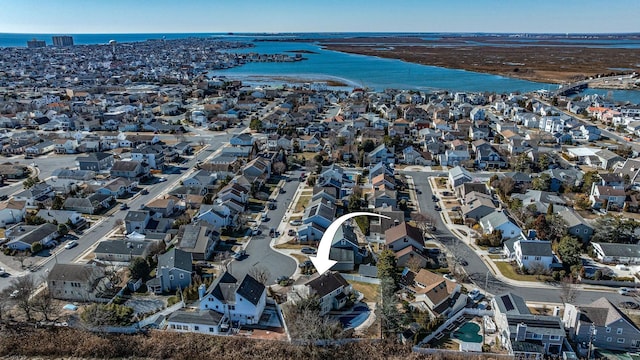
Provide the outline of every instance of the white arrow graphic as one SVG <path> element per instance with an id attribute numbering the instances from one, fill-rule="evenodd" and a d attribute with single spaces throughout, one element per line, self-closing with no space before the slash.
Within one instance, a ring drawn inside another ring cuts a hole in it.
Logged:
<path id="1" fill-rule="evenodd" d="M 366 212 L 354 212 L 342 216 L 335 220 L 327 229 L 323 235 L 318 246 L 317 256 L 313 257 L 309 257 L 319 274 L 322 274 L 338 262 L 337 261 L 329 259 L 330 249 L 334 238 L 341 225 L 348 219 L 359 216 L 371 216 L 390 219 L 388 216 Z"/>

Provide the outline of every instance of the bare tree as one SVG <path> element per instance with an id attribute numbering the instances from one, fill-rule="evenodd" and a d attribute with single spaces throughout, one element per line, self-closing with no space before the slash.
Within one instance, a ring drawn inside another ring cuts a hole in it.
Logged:
<path id="1" fill-rule="evenodd" d="M 530 264 L 527 270 L 528 274 L 536 275 L 536 277 L 539 281 L 541 277 L 543 275 L 548 275 L 549 271 L 547 267 L 542 263 L 538 261 L 535 261 Z"/>
<path id="2" fill-rule="evenodd" d="M 265 267 L 261 266 L 257 266 L 251 268 L 248 273 L 251 276 L 260 283 L 264 285 L 266 285 L 268 280 L 271 275 L 271 273 Z"/>
<path id="3" fill-rule="evenodd" d="M 422 213 L 416 212 L 412 212 L 411 214 L 411 218 L 416 224 L 416 226 L 424 232 L 430 231 L 433 225 L 434 221 L 433 217 L 429 214 Z"/>
<path id="4" fill-rule="evenodd" d="M 0 321 L 4 320 L 6 317 L 5 315 L 12 304 L 12 300 L 10 296 L 10 289 L 6 289 L 0 292 Z"/>
<path id="5" fill-rule="evenodd" d="M 23 252 L 21 252 L 17 254 L 13 257 L 20 263 L 21 267 L 21 269 L 25 269 L 25 265 L 24 264 L 26 260 L 29 257 Z"/>
<path id="6" fill-rule="evenodd" d="M 31 315 L 33 311 L 33 302 L 32 295 L 36 287 L 35 282 L 32 275 L 29 274 L 15 279 L 11 282 L 9 289 L 16 294 L 14 298 L 17 307 L 24 312 L 27 321 L 31 321 Z"/>
<path id="7" fill-rule="evenodd" d="M 560 287 L 560 297 L 563 303 L 573 303 L 577 295 L 577 287 L 572 277 L 568 276 L 563 279 L 562 280 L 559 285 Z"/>
<path id="8" fill-rule="evenodd" d="M 53 295 L 48 287 L 38 293 L 32 300 L 32 307 L 34 311 L 42 315 L 42 316 L 45 321 L 49 321 L 56 318 L 59 314 L 59 307 L 55 305 Z"/>
<path id="9" fill-rule="evenodd" d="M 417 273 L 422 267 L 422 260 L 417 256 L 411 256 L 409 260 L 407 261 L 406 266 L 412 271 Z"/>
<path id="10" fill-rule="evenodd" d="M 280 161 L 273 164 L 273 169 L 274 173 L 279 174 L 283 174 L 286 170 L 286 165 L 284 162 Z"/>

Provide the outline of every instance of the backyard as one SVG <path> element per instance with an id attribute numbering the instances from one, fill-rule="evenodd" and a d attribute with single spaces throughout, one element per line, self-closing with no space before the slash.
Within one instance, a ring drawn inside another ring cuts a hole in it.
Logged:
<path id="1" fill-rule="evenodd" d="M 375 302 L 377 299 L 379 291 L 379 285 L 375 284 L 363 283 L 365 282 L 350 281 L 349 283 L 352 285 L 353 289 L 363 294 L 363 301 L 368 302 Z"/>
<path id="2" fill-rule="evenodd" d="M 552 280 L 552 277 L 547 275 L 537 275 L 521 274 L 517 273 L 515 267 L 508 262 L 500 261 L 496 261 L 495 264 L 498 268 L 502 275 L 508 278 L 519 281 L 531 281 L 533 282 L 548 281 Z"/>

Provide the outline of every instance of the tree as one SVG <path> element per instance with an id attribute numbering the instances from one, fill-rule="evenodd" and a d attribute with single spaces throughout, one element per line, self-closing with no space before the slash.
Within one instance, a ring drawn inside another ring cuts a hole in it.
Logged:
<path id="1" fill-rule="evenodd" d="M 69 230 L 67 226 L 64 224 L 58 224 L 58 227 L 57 232 L 61 235 L 63 236 L 68 234 Z"/>
<path id="2" fill-rule="evenodd" d="M 587 194 L 577 193 L 579 194 L 575 194 L 574 201 L 574 208 L 576 208 L 576 210 L 584 210 L 590 208 L 591 204 L 589 197 Z"/>
<path id="3" fill-rule="evenodd" d="M 397 260 L 393 251 L 386 249 L 381 252 L 379 256 L 377 264 L 377 274 L 379 279 L 385 278 L 389 278 L 393 280 L 394 284 L 397 284 Z"/>
<path id="4" fill-rule="evenodd" d="M 250 128 L 251 130 L 260 131 L 262 128 L 262 121 L 256 118 L 255 118 L 250 121 L 249 129 Z"/>
<path id="5" fill-rule="evenodd" d="M 631 243 L 636 240 L 634 233 L 635 229 L 639 226 L 638 222 L 633 219 L 625 219 L 620 216 L 609 215 L 607 216 L 599 217 L 596 221 L 594 227 L 595 231 L 591 241 L 594 242 L 621 243 Z"/>
<path id="6" fill-rule="evenodd" d="M 557 249 L 558 254 L 562 261 L 565 266 L 566 267 L 570 268 L 571 266 L 581 264 L 582 243 L 575 238 L 568 236 L 564 236 L 559 242 Z"/>
<path id="7" fill-rule="evenodd" d="M 539 155 L 538 160 L 536 165 L 537 165 L 539 171 L 544 171 L 548 169 L 550 164 L 551 164 L 551 158 L 548 154 L 544 153 Z"/>
<path id="8" fill-rule="evenodd" d="M 590 193 L 591 191 L 592 185 L 595 181 L 596 182 L 600 181 L 600 177 L 597 171 L 589 171 L 584 174 L 583 178 L 582 191 L 584 193 Z"/>
<path id="9" fill-rule="evenodd" d="M 126 326 L 131 323 L 131 317 L 133 313 L 133 309 L 127 306 L 115 304 L 99 304 L 95 303 L 87 306 L 81 315 L 81 319 L 86 323 L 93 326 L 100 326 L 113 325 Z"/>
<path id="10" fill-rule="evenodd" d="M 554 241 L 558 241 L 567 234 L 567 224 L 563 217 L 557 214 L 546 215 L 546 223 L 547 221 L 549 231 L 547 236 L 547 240 Z"/>
<path id="11" fill-rule="evenodd" d="M 129 265 L 130 277 L 133 279 L 143 279 L 143 280 L 147 278 L 150 272 L 150 268 L 148 262 L 143 257 L 137 257 L 132 259 Z"/>
<path id="12" fill-rule="evenodd" d="M 34 254 L 35 254 L 41 251 L 43 247 L 41 243 L 39 242 L 33 242 L 31 246 L 31 253 Z"/>
<path id="13" fill-rule="evenodd" d="M 5 290 L 0 291 L 0 321 L 4 320 L 6 316 L 5 315 L 7 311 L 13 304 L 12 298 L 10 296 L 11 291 L 9 288 L 3 289 Z"/>
<path id="14" fill-rule="evenodd" d="M 59 307 L 54 302 L 54 298 L 51 292 L 47 286 L 37 294 L 33 299 L 33 310 L 41 315 L 45 321 L 49 321 L 53 318 L 57 317 L 59 313 Z"/>
<path id="15" fill-rule="evenodd" d="M 286 171 L 286 167 L 287 168 L 285 163 L 281 161 L 280 161 L 273 164 L 273 169 L 274 173 L 278 174 L 282 174 Z"/>
<path id="16" fill-rule="evenodd" d="M 560 287 L 560 298 L 565 304 L 570 303 L 574 303 L 575 299 L 577 295 L 577 288 L 575 283 L 573 277 L 569 276 L 562 279 L 559 285 Z"/>
<path id="17" fill-rule="evenodd" d="M 9 288 L 13 294 L 14 291 L 16 295 L 13 298 L 15 302 L 17 307 L 23 312 L 26 318 L 27 322 L 31 321 L 31 317 L 33 310 L 33 302 L 32 295 L 36 287 L 33 275 L 29 274 L 15 279 L 13 279 Z"/>
<path id="18" fill-rule="evenodd" d="M 374 148 L 375 150 L 375 143 L 370 139 L 366 139 L 361 145 L 361 150 L 367 153 L 371 152 Z"/>
<path id="19" fill-rule="evenodd" d="M 271 275 L 271 274 L 268 269 L 262 266 L 255 266 L 250 269 L 248 273 L 251 276 L 257 281 L 262 284 L 266 285 L 268 280 Z"/>
<path id="20" fill-rule="evenodd" d="M 500 193 L 501 197 L 505 198 L 511 195 L 515 187 L 515 181 L 510 177 L 506 177 L 506 176 L 493 182 L 490 184 L 495 188 L 497 188 L 499 193 Z"/>
<path id="21" fill-rule="evenodd" d="M 550 231 L 549 225 L 547 222 L 546 216 L 541 214 L 541 215 L 537 216 L 533 224 L 533 227 L 535 230 L 538 238 L 543 239 L 547 239 L 549 235 Z"/>
<path id="22" fill-rule="evenodd" d="M 551 179 L 550 175 L 546 173 L 542 173 L 537 177 L 532 180 L 532 186 L 534 190 L 545 191 L 549 191 L 549 190 L 551 183 Z"/>
<path id="23" fill-rule="evenodd" d="M 515 171 L 527 172 L 531 172 L 532 165 L 533 165 L 531 160 L 527 155 L 527 153 L 522 153 L 512 158 L 512 165 Z"/>
<path id="24" fill-rule="evenodd" d="M 376 314 L 380 320 L 381 324 L 381 333 L 383 338 L 394 338 L 396 333 L 400 331 L 404 322 L 405 318 L 404 314 L 399 311 L 398 301 L 395 295 L 395 284 L 392 278 L 388 277 L 380 278 L 380 296 L 378 305 L 376 309 Z"/>
<path id="25" fill-rule="evenodd" d="M 422 268 L 422 261 L 420 257 L 418 256 L 413 256 L 413 254 L 411 254 L 409 259 L 406 264 L 407 267 L 412 271 L 416 273 Z"/>
<path id="26" fill-rule="evenodd" d="M 341 323 L 334 318 L 329 316 L 320 316 L 320 302 L 316 296 L 309 296 L 307 297 L 298 295 L 299 299 L 294 302 L 290 302 L 282 306 L 287 322 L 287 326 L 292 338 L 301 341 L 309 346 L 313 346 L 317 340 L 330 339 L 338 339 L 345 336 Z"/>
<path id="27" fill-rule="evenodd" d="M 416 226 L 424 232 L 429 231 L 433 225 L 434 221 L 433 222 L 433 217 L 429 214 L 416 212 L 412 212 L 411 214 L 411 218 L 416 224 Z"/>

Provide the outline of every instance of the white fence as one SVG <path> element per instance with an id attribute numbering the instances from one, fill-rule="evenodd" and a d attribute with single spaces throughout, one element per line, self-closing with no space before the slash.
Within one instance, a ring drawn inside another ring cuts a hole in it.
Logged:
<path id="1" fill-rule="evenodd" d="M 158 312 L 143 319 L 137 323 L 138 328 L 143 328 L 152 324 L 162 315 L 168 315 L 184 307 L 184 303 L 181 301 L 177 303 Z"/>
<path id="2" fill-rule="evenodd" d="M 360 275 L 348 274 L 342 274 L 341 272 L 341 276 L 347 280 L 355 281 L 360 282 L 371 284 L 380 284 L 380 279 L 378 278 L 365 277 Z"/>

